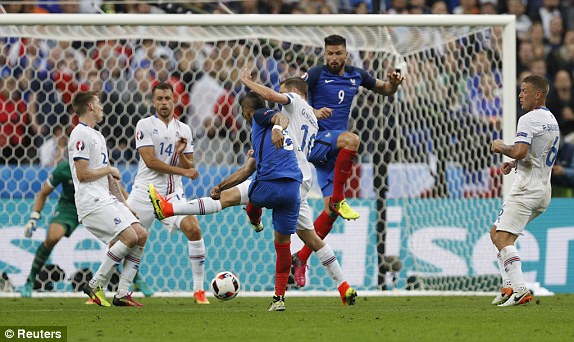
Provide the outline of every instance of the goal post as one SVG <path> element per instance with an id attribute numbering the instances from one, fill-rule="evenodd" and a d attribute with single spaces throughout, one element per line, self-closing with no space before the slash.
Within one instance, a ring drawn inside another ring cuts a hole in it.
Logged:
<path id="1" fill-rule="evenodd" d="M 17 287 L 25 281 L 37 247 L 43 239 L 58 196 L 51 195 L 32 240 L 22 235 L 36 194 L 54 166 L 42 160 L 40 149 L 60 126 L 66 131 L 76 122 L 69 102 L 76 90 L 101 89 L 106 120 L 98 127 L 107 139 L 113 161 L 122 171 L 124 186 L 130 188 L 137 169 L 134 139 L 136 121 L 151 114 L 150 87 L 159 80 L 171 81 L 176 91 L 176 115 L 194 130 L 194 158 L 200 174 L 199 180 L 184 183 L 189 198 L 208 195 L 210 188 L 243 164 L 249 145 L 249 129 L 240 115 L 238 100 L 246 91 L 238 79 L 241 67 L 249 67 L 257 80 L 275 89 L 284 78 L 300 75 L 312 66 L 323 64 L 323 37 L 337 33 L 347 38 L 348 64 L 363 68 L 382 80 L 397 67 L 407 78 L 395 96 L 385 97 L 361 90 L 355 98 L 348 128 L 362 138 L 358 161 L 345 191 L 350 203 L 362 214 L 356 222 L 337 221 L 327 241 L 332 245 L 351 284 L 359 290 L 397 289 L 491 291 L 498 285 L 494 248 L 486 238 L 512 180 L 501 176 L 495 167 L 502 161 L 488 151 L 493 138 L 504 138 L 508 144 L 515 133 L 516 116 L 515 17 L 507 15 L 181 15 L 0 14 L 2 77 L 3 101 L 20 103 L 27 109 L 18 117 L 11 115 L 11 125 L 24 131 L 5 131 L 0 200 L 0 267 Z M 217 214 L 199 218 L 207 249 L 205 287 L 214 275 L 227 269 L 240 277 L 243 289 L 251 292 L 272 290 L 274 268 L 273 231 L 269 212 L 263 216 L 264 233 L 252 234 L 242 208 L 228 208 Z M 148 284 L 158 291 L 173 292 L 190 290 L 192 278 L 184 235 L 165 233 L 157 223 L 153 228 L 140 271 Z M 96 269 L 105 247 L 82 228 L 56 246 L 47 264 L 59 266 L 66 276 L 58 278 L 58 267 L 49 268 L 37 283 L 42 290 L 74 291 L 73 277 L 82 269 Z M 334 289 L 334 285 L 316 257 L 310 257 L 309 284 L 299 291 Z M 316 217 L 322 209 L 322 198 L 315 185 L 311 201 Z M 293 237 L 292 253 L 303 245 Z"/>

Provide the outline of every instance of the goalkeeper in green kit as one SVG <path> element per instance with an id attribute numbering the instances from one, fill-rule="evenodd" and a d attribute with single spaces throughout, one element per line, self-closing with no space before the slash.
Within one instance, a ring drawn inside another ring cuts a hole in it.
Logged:
<path id="1" fill-rule="evenodd" d="M 26 225 L 24 234 L 28 239 L 32 236 L 37 227 L 38 221 L 41 217 L 41 212 L 45 206 L 48 197 L 61 183 L 62 187 L 62 191 L 49 226 L 46 238 L 36 251 L 30 272 L 25 284 L 20 290 L 22 297 L 26 298 L 31 297 L 37 275 L 48 259 L 53 249 L 56 245 L 64 236 L 69 237 L 75 230 L 79 224 L 74 196 L 75 191 L 69 164 L 68 160 L 64 158 L 56 167 L 48 179 L 37 194 L 34 203 L 33 210 Z M 140 279 L 138 273 L 134 282 L 146 296 L 151 296 L 154 292 L 146 286 Z"/>

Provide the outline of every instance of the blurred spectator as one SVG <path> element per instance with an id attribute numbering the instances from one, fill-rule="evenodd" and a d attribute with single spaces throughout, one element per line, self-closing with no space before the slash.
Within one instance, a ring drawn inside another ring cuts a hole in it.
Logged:
<path id="1" fill-rule="evenodd" d="M 517 67 L 516 68 L 518 73 L 525 71 L 530 69 L 530 66 L 533 61 L 535 57 L 533 51 L 531 42 L 524 41 L 519 43 L 518 47 L 518 51 L 517 55 L 518 59 Z"/>
<path id="2" fill-rule="evenodd" d="M 16 78 L 11 77 L 0 79 L 0 147 L 2 151 L 2 157 L 6 163 L 21 163 L 26 155 L 26 147 L 28 147 L 30 140 L 27 134 L 27 126 L 30 122 L 28 117 L 26 104 L 22 99 Z"/>
<path id="3" fill-rule="evenodd" d="M 431 14 L 449 14 L 448 9 L 448 7 L 445 1 L 439 0 L 438 0 L 434 2 L 433 3 L 431 7 Z"/>
<path id="4" fill-rule="evenodd" d="M 62 126 L 59 125 L 52 128 L 53 132 L 52 136 L 43 143 L 39 150 L 39 157 L 41 166 L 46 167 L 53 167 L 57 165 L 60 161 L 67 158 L 67 148 L 68 138 Z"/>
<path id="5" fill-rule="evenodd" d="M 408 4 L 407 0 L 391 0 L 391 5 L 387 12 L 387 14 L 408 14 Z"/>
<path id="6" fill-rule="evenodd" d="M 547 40 L 544 35 L 542 24 L 538 20 L 531 25 L 529 33 L 529 39 L 532 46 L 532 51 L 535 58 L 546 58 L 546 57 L 550 51 L 550 47 Z"/>
<path id="7" fill-rule="evenodd" d="M 551 32 L 550 28 L 551 24 L 551 20 L 555 17 L 560 17 L 561 15 L 559 8 L 560 0 L 543 0 L 543 6 L 539 8 L 538 14 L 543 26 L 544 30 L 545 37 L 548 38 L 551 36 Z"/>
<path id="8" fill-rule="evenodd" d="M 496 1 L 492 0 L 487 0 L 485 1 L 481 1 L 480 8 L 480 14 L 489 15 L 494 15 L 498 13 L 497 10 L 497 5 Z"/>
<path id="9" fill-rule="evenodd" d="M 554 165 L 552 169 L 551 181 L 553 188 L 553 196 L 565 197 L 563 196 L 571 197 L 574 189 L 574 144 L 561 141 L 561 143 L 559 147 L 557 157 Z"/>
<path id="10" fill-rule="evenodd" d="M 547 72 L 547 68 L 545 60 L 541 59 L 534 59 L 530 65 L 529 70 L 532 74 L 539 75 L 543 76 L 549 79 L 553 79 L 550 77 L 548 77 Z"/>
<path id="11" fill-rule="evenodd" d="M 550 24 L 548 39 L 548 43 L 551 51 L 557 49 L 562 45 L 564 33 L 564 25 L 563 20 L 561 16 L 556 16 L 551 19 Z"/>
<path id="12" fill-rule="evenodd" d="M 430 14 L 431 10 L 426 6 L 425 0 L 409 0 L 409 13 L 412 14 Z"/>
<path id="13" fill-rule="evenodd" d="M 552 51 L 547 57 L 549 73 L 554 76 L 559 70 L 567 70 L 571 72 L 574 71 L 574 30 L 570 30 L 565 33 L 564 39 L 564 44 L 559 48 Z"/>
<path id="14" fill-rule="evenodd" d="M 547 99 L 547 106 L 556 117 L 563 137 L 563 140 L 570 143 L 574 143 L 574 92 L 571 74 L 565 70 L 561 70 L 556 73 L 553 85 Z"/>
<path id="15" fill-rule="evenodd" d="M 453 13 L 454 14 L 479 14 L 480 10 L 477 4 L 477 0 L 460 0 L 460 5 L 454 8 Z"/>
<path id="16" fill-rule="evenodd" d="M 525 14 L 526 8 L 525 3 L 521 0 L 508 0 L 507 4 L 508 8 L 508 14 L 515 15 L 516 19 L 516 25 L 517 37 L 522 41 L 527 40 L 529 36 L 528 33 L 533 21 Z"/>

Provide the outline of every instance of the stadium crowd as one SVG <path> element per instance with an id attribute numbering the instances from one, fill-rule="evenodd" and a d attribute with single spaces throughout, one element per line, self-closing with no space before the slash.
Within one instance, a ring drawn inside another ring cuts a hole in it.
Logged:
<path id="1" fill-rule="evenodd" d="M 237 107 L 237 99 L 246 91 L 239 81 L 239 64 L 259 69 L 259 80 L 277 90 L 279 81 L 298 72 L 289 59 L 308 52 L 294 49 L 295 55 L 285 55 L 271 45 L 256 58 L 248 47 L 232 41 L 211 43 L 168 43 L 151 40 L 131 41 L 110 40 L 95 42 L 72 42 L 37 39 L 22 39 L 3 37 L 0 41 L 0 143 L 4 164 L 40 163 L 44 166 L 54 166 L 63 156 L 61 131 L 69 133 L 75 122 L 70 102 L 75 91 L 89 89 L 102 90 L 104 111 L 111 113 L 100 129 L 108 138 L 114 162 L 135 163 L 137 156 L 134 149 L 133 138 L 136 123 L 151 112 L 151 87 L 161 81 L 168 81 L 174 86 L 177 104 L 175 115 L 194 128 L 197 163 L 242 163 L 241 156 L 248 140 Z M 80 0 L 76 2 L 4 1 L 1 9 L 8 13 L 217 13 L 303 14 L 372 13 L 374 7 L 379 7 L 382 14 L 514 14 L 517 18 L 517 86 L 528 73 L 545 75 L 552 83 L 547 105 L 558 119 L 566 151 L 574 141 L 574 0 L 546 0 L 383 0 L 376 4 L 371 0 L 255 0 L 208 2 L 113 2 Z M 500 33 L 493 29 L 492 36 L 483 38 L 485 49 L 471 53 L 471 61 L 455 53 L 440 56 L 446 68 L 439 70 L 429 62 L 408 63 L 409 67 L 441 74 L 442 78 L 456 77 L 456 69 L 463 65 L 471 65 L 465 80 L 448 84 L 467 88 L 468 98 L 458 101 L 470 103 L 466 111 L 472 113 L 478 109 L 494 135 L 500 130 L 501 100 Z M 559 185 L 574 184 L 574 173 L 563 171 L 574 164 L 571 153 L 565 153 L 554 178 Z M 358 108 L 353 115 L 357 131 L 369 133 L 361 127 L 372 125 L 369 112 Z M 454 140 L 489 146 L 471 134 L 454 132 Z M 377 61 L 363 54 L 359 60 L 367 70 L 372 70 Z M 486 159 L 475 165 L 466 165 L 471 169 L 482 169 L 492 161 Z M 405 87 L 417 87 L 415 76 L 407 78 Z M 313 65 L 314 60 L 305 58 L 301 71 Z M 468 114 L 457 120 L 473 121 L 478 119 Z M 371 152 L 376 146 L 366 143 L 361 149 Z M 445 87 L 443 96 L 451 95 L 456 90 Z M 431 98 L 426 105 L 438 111 Z M 460 155 L 460 163 L 470 159 Z M 363 137 L 363 141 L 373 141 L 372 137 Z M 369 96 L 364 101 L 374 101 Z"/>

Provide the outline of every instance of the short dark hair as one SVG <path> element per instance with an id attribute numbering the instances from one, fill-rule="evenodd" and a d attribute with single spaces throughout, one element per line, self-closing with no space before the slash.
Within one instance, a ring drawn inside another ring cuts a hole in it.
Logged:
<path id="1" fill-rule="evenodd" d="M 308 90 L 308 86 L 307 82 L 300 77 L 293 77 L 287 79 L 280 83 L 283 85 L 287 88 L 289 89 L 294 88 L 298 89 L 301 93 L 306 94 L 307 94 Z"/>
<path id="2" fill-rule="evenodd" d="M 325 46 L 335 46 L 342 45 L 346 47 L 346 39 L 343 37 L 339 35 L 331 35 L 324 38 Z"/>
<path id="3" fill-rule="evenodd" d="M 153 87 L 152 90 L 152 95 L 155 94 L 156 89 L 159 90 L 170 90 L 173 94 L 174 92 L 173 86 L 169 83 L 164 81 L 165 82 L 160 82 Z"/>
<path id="4" fill-rule="evenodd" d="M 75 112 L 80 116 L 86 114 L 88 111 L 88 104 L 93 102 L 96 98 L 100 98 L 102 92 L 94 90 L 89 91 L 82 91 L 77 93 L 74 98 L 72 104 Z"/>
<path id="5" fill-rule="evenodd" d="M 248 93 L 241 99 L 240 103 L 242 107 L 245 107 L 252 110 L 255 110 L 266 107 L 266 103 L 262 96 L 252 91 Z"/>
<path id="6" fill-rule="evenodd" d="M 549 84 L 548 80 L 544 77 L 539 75 L 530 75 L 526 77 L 525 77 L 522 82 L 527 83 L 533 85 L 534 89 L 534 90 L 542 92 L 545 96 L 548 94 L 549 90 Z"/>

